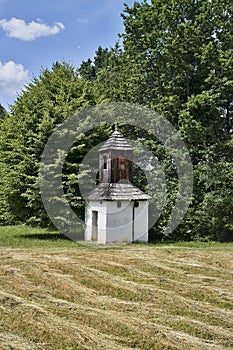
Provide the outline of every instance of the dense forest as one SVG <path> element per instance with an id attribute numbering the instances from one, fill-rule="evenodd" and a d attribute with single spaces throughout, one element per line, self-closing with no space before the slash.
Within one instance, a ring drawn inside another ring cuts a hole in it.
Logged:
<path id="1" fill-rule="evenodd" d="M 194 172 L 194 185 L 192 201 L 182 222 L 173 233 L 166 233 L 165 228 L 177 196 L 177 181 L 176 170 L 171 161 L 171 156 L 164 148 L 162 144 L 138 128 L 133 128 L 126 123 L 119 126 L 127 137 L 145 144 L 156 156 L 166 176 L 167 198 L 161 216 L 149 233 L 152 240 L 192 240 L 197 239 L 227 241 L 233 240 L 233 170 L 232 161 L 233 139 L 232 134 L 233 98 L 233 4 L 231 0 L 153 0 L 134 3 L 132 7 L 126 5 L 122 17 L 124 28 L 113 48 L 97 48 L 94 59 L 88 59 L 77 68 L 65 62 L 55 62 L 51 69 L 43 69 L 26 87 L 19 95 L 8 114 L 0 107 L 0 225 L 24 223 L 49 227 L 51 223 L 44 209 L 40 194 L 38 175 L 42 152 L 49 137 L 57 126 L 70 116 L 90 106 L 95 106 L 114 101 L 141 105 L 164 116 L 181 134 L 189 150 Z M 72 147 L 64 167 L 63 185 L 72 207 L 80 217 L 84 212 L 84 203 L 78 190 L 79 172 L 79 165 L 85 155 L 97 144 L 107 139 L 111 132 L 111 126 L 97 125 Z M 137 180 L 142 189 L 146 191 L 146 184 L 142 169 L 137 169 Z M 152 216 L 156 208 L 152 205 L 150 211 Z"/>

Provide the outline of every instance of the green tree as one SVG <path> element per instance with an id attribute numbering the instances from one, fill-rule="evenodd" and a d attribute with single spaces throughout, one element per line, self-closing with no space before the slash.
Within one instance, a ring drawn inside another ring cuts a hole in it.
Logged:
<path id="1" fill-rule="evenodd" d="M 7 113 L 3 106 L 0 104 L 0 124 L 2 120 L 6 117 Z"/>
<path id="2" fill-rule="evenodd" d="M 125 31 L 122 35 L 122 48 L 118 42 L 113 49 L 99 47 L 93 60 L 89 59 L 81 64 L 77 70 L 65 63 L 55 63 L 51 70 L 44 70 L 27 88 L 18 98 L 12 107 L 10 115 L 5 118 L 1 125 L 0 142 L 1 175 L 0 179 L 1 205 L 0 220 L 10 222 L 25 221 L 41 224 L 47 220 L 41 202 L 38 189 L 38 168 L 42 151 L 47 140 L 54 128 L 74 112 L 91 105 L 112 101 L 122 101 L 144 105 L 166 117 L 179 130 L 188 146 L 194 167 L 195 183 L 192 203 L 182 224 L 169 236 L 164 235 L 164 229 L 177 197 L 177 174 L 171 156 L 164 147 L 148 133 L 128 125 L 122 126 L 124 133 L 151 148 L 160 163 L 160 167 L 166 175 L 168 192 L 167 201 L 163 214 L 152 232 L 152 237 L 156 239 L 194 239 L 199 238 L 225 240 L 232 239 L 233 228 L 231 223 L 232 213 L 232 124 L 233 102 L 233 5 L 231 0 L 153 0 L 135 3 L 132 7 L 125 5 L 123 16 Z M 110 132 L 108 128 L 99 126 L 83 137 L 81 146 L 76 143 L 71 150 L 64 167 L 64 188 L 74 209 L 81 212 L 84 204 L 77 205 L 76 199 L 81 198 L 75 187 L 78 182 L 77 173 L 81 160 L 94 144 L 104 140 Z M 138 183 L 146 188 L 147 184 L 143 177 L 143 171 L 139 170 Z"/>
<path id="3" fill-rule="evenodd" d="M 115 45 L 115 47 L 110 49 L 99 46 L 95 53 L 94 59 L 93 62 L 90 58 L 85 61 L 83 61 L 78 69 L 78 71 L 81 77 L 86 79 L 92 81 L 97 77 L 99 71 L 101 71 L 104 67 L 104 69 L 113 67 L 115 64 L 118 56 L 120 55 L 121 51 L 118 41 Z"/>
<path id="4" fill-rule="evenodd" d="M 147 87 L 145 93 L 148 105 L 167 115 L 174 123 L 178 124 L 178 117 L 180 111 L 191 96 L 196 96 L 204 91 L 215 94 L 221 92 L 223 99 L 218 101 L 220 106 L 225 99 L 225 107 L 229 112 L 232 94 L 232 77 L 226 78 L 227 72 L 232 74 L 232 2 L 228 0 L 219 1 L 215 0 L 210 1 L 204 0 L 187 0 L 183 1 L 177 0 L 152 0 L 150 4 L 145 1 L 141 3 L 136 2 L 132 8 L 126 6 L 123 16 L 125 28 L 123 36 L 124 51 L 131 61 L 136 62 L 142 66 L 146 77 Z"/>
<path id="5" fill-rule="evenodd" d="M 94 104 L 94 97 L 89 86 L 89 82 L 79 78 L 76 70 L 71 65 L 64 63 L 55 63 L 51 70 L 43 70 L 40 75 L 31 82 L 16 100 L 15 104 L 11 106 L 11 113 L 6 117 L 1 126 L 0 153 L 1 165 L 1 181 L 0 185 L 1 199 L 2 204 L 1 209 L 1 222 L 25 222 L 33 224 L 48 225 L 49 221 L 43 207 L 39 191 L 38 175 L 41 155 L 45 145 L 49 137 L 57 125 L 61 124 L 65 119 L 74 113 L 90 105 Z M 65 186 L 69 186 L 67 182 Z"/>
<path id="6" fill-rule="evenodd" d="M 232 236 L 232 226 L 229 230 L 232 212 L 232 205 L 229 199 L 231 194 L 229 180 L 232 175 L 232 166 L 224 152 L 228 153 L 232 127 L 233 85 L 233 24 L 232 20 L 233 10 L 233 3 L 229 0 L 218 1 L 198 0 L 152 0 L 150 4 L 147 0 L 141 3 L 137 2 L 131 7 L 126 5 L 123 15 L 125 31 L 122 36 L 125 56 L 128 60 L 130 66 L 138 66 L 144 81 L 144 88 L 138 99 L 148 106 L 167 117 L 182 134 L 189 148 L 194 166 L 195 178 L 195 185 L 192 205 L 182 225 L 169 238 L 192 238 L 206 236 L 216 239 Z M 214 171 L 214 166 L 222 171 Z M 213 181 L 218 184 L 214 188 Z"/>
<path id="7" fill-rule="evenodd" d="M 125 10 L 122 16 L 124 21 L 125 31 L 121 36 L 123 41 L 123 49 L 116 52 L 105 50 L 100 48 L 97 52 L 93 62 L 89 62 L 95 74 L 92 78 L 93 84 L 96 94 L 100 93 L 104 101 L 125 101 L 145 105 L 168 118 L 181 133 L 189 148 L 194 167 L 195 179 L 195 185 L 192 204 L 182 225 L 171 235 L 167 239 L 193 239 L 197 237 L 210 237 L 214 239 L 229 236 L 229 225 L 221 225 L 221 217 L 224 222 L 230 222 L 232 206 L 225 192 L 232 170 L 231 164 L 223 154 L 223 149 L 227 152 L 232 131 L 233 79 L 232 75 L 233 69 L 233 27 L 232 18 L 233 6 L 230 0 L 217 1 L 199 0 L 153 0 L 151 1 L 135 2 L 132 7 L 125 5 Z M 161 146 L 156 141 L 150 142 L 147 135 L 129 128 L 131 135 L 133 135 L 145 144 L 150 143 L 154 153 L 159 159 L 167 176 L 167 186 L 169 190 L 167 204 L 163 214 L 155 229 L 156 236 L 163 238 L 163 231 L 175 200 L 177 193 L 174 189 L 177 183 L 174 169 L 170 160 L 170 155 L 165 152 L 161 152 Z M 222 182 L 222 186 L 212 191 L 214 175 L 218 184 Z M 213 163 L 218 168 L 224 169 L 221 174 L 213 171 Z M 228 208 L 223 215 L 223 211 L 218 209 L 220 204 Z M 205 177 L 205 186 L 203 186 L 203 177 Z M 212 222 L 216 222 L 213 230 Z M 109 53 L 114 53 L 110 59 Z"/>

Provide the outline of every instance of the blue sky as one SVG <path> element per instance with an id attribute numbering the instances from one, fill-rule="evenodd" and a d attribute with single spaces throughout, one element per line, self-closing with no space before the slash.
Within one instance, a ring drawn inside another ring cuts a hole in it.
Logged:
<path id="1" fill-rule="evenodd" d="M 41 68 L 50 68 L 55 61 L 64 61 L 72 63 L 75 66 L 79 66 L 82 61 L 93 57 L 98 46 L 109 47 L 113 46 L 118 38 L 117 34 L 123 31 L 123 21 L 120 15 L 124 8 L 124 3 L 132 6 L 135 0 L 16 0 L 0 0 L 0 43 L 1 47 L 0 56 L 0 102 L 5 108 L 14 101 L 17 91 L 21 90 L 25 83 L 30 82 L 31 79 L 38 74 Z"/>

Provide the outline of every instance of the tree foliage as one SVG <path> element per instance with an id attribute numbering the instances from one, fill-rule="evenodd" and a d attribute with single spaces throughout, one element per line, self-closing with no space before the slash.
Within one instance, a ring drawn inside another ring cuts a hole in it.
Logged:
<path id="1" fill-rule="evenodd" d="M 140 3 L 136 1 L 133 7 L 126 6 L 123 16 L 125 28 L 123 36 L 124 54 L 130 62 L 130 66 L 136 66 L 141 74 L 144 87 L 138 97 L 139 101 L 167 117 L 182 134 L 188 146 L 194 167 L 195 177 L 195 184 L 192 204 L 182 225 L 169 238 L 176 239 L 201 237 L 206 238 L 228 240 L 233 238 L 231 221 L 233 212 L 232 203 L 232 128 L 233 82 L 232 76 L 233 68 L 233 23 L 232 19 L 233 11 L 232 1 L 182 0 L 153 1 Z"/>
<path id="2" fill-rule="evenodd" d="M 39 191 L 39 183 L 38 175 L 41 156 L 46 143 L 49 137 L 57 125 L 61 124 L 65 119 L 73 113 L 96 102 L 89 86 L 89 82 L 79 78 L 77 72 L 71 65 L 64 63 L 55 63 L 51 70 L 43 70 L 40 75 L 31 82 L 18 98 L 11 109 L 11 114 L 3 122 L 1 128 L 0 156 L 2 161 L 1 174 L 2 183 L 0 187 L 1 194 L 2 208 L 1 217 L 3 222 L 25 222 L 33 224 L 48 225 L 49 221 L 43 207 Z"/>
<path id="3" fill-rule="evenodd" d="M 159 142 L 144 132 L 128 125 L 122 126 L 125 135 L 135 139 L 147 146 L 154 152 L 166 176 L 168 193 L 166 205 L 162 216 L 150 233 L 153 239 L 203 239 L 232 240 L 233 234 L 232 180 L 233 175 L 232 164 L 233 62 L 233 5 L 231 0 L 153 0 L 135 3 L 131 8 L 127 4 L 122 15 L 125 30 L 121 37 L 122 44 L 116 43 L 115 47 L 109 49 L 98 46 L 93 60 L 87 59 L 76 69 L 67 63 L 55 63 L 51 70 L 46 69 L 27 86 L 11 108 L 10 115 L 5 117 L 1 124 L 0 144 L 1 174 L 0 186 L 1 198 L 0 219 L 2 223 L 17 222 L 28 222 L 42 225 L 49 223 L 41 202 L 38 186 L 38 170 L 41 154 L 48 138 L 56 126 L 63 122 L 71 114 L 88 106 L 113 101 L 127 102 L 140 104 L 158 112 L 168 119 L 182 135 L 189 149 L 194 169 L 194 190 L 192 203 L 182 224 L 170 236 L 165 236 L 164 229 L 174 204 L 177 193 L 177 175 L 170 156 Z M 104 140 L 111 130 L 102 127 L 98 127 L 83 138 L 81 147 L 75 144 L 70 153 L 64 168 L 64 187 L 72 205 L 80 213 L 83 209 L 83 203 L 76 205 L 80 195 L 75 188 L 78 181 L 77 172 L 83 156 L 97 143 Z M 143 173 L 139 171 L 138 183 L 146 189 Z"/>

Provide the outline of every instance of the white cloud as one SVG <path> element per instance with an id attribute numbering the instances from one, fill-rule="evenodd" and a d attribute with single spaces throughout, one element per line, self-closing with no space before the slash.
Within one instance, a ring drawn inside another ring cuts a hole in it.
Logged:
<path id="1" fill-rule="evenodd" d="M 88 20 L 89 19 L 80 17 L 77 19 L 79 21 L 77 22 L 86 23 L 88 22 Z"/>
<path id="2" fill-rule="evenodd" d="M 18 64 L 12 61 L 7 61 L 9 62 L 5 63 L 0 62 L 0 104 L 3 101 L 11 100 L 16 96 L 17 92 L 21 90 L 28 80 L 29 76 L 27 71 L 22 64 Z"/>
<path id="3" fill-rule="evenodd" d="M 41 19 L 37 19 L 37 21 L 31 21 L 30 23 L 26 23 L 23 19 L 12 18 L 9 20 L 4 19 L 0 20 L 0 26 L 4 31 L 8 37 L 20 39 L 26 41 L 32 41 L 40 37 L 46 37 L 44 36 L 54 35 L 60 32 L 65 29 L 65 26 L 60 22 L 55 23 L 55 25 L 51 26 L 43 23 Z"/>

